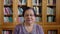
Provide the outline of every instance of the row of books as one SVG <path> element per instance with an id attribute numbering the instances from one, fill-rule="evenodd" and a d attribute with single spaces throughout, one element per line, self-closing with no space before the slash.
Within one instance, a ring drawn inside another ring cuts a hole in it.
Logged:
<path id="1" fill-rule="evenodd" d="M 54 9 L 56 8 L 47 7 L 47 15 L 54 15 L 56 10 Z"/>
<path id="2" fill-rule="evenodd" d="M 11 5 L 13 3 L 12 0 L 4 0 L 4 5 Z M 27 0 L 26 2 L 26 0 L 18 0 L 18 4 L 21 5 L 26 5 Z"/>
<path id="3" fill-rule="evenodd" d="M 50 30 L 49 29 L 48 34 L 57 34 L 57 30 Z"/>
<path id="4" fill-rule="evenodd" d="M 41 5 L 42 4 L 42 0 L 32 0 L 32 4 L 35 5 Z M 47 0 L 47 6 L 48 4 L 51 5 L 56 4 L 56 0 Z M 19 1 L 18 4 L 21 5 L 26 5 L 27 1 L 28 0 L 17 0 Z M 12 0 L 4 0 L 4 5 L 12 4 Z"/>
<path id="5" fill-rule="evenodd" d="M 32 0 L 32 4 L 35 5 L 41 5 L 42 4 L 42 0 Z"/>
<path id="6" fill-rule="evenodd" d="M 47 5 L 55 5 L 56 4 L 56 0 L 47 0 Z"/>
<path id="7" fill-rule="evenodd" d="M 12 17 L 4 17 L 4 23 L 7 22 L 13 22 L 13 21 Z"/>
<path id="8" fill-rule="evenodd" d="M 54 22 L 55 21 L 55 17 L 53 16 L 47 16 L 47 21 L 50 22 Z"/>
<path id="9" fill-rule="evenodd" d="M 2 34 L 12 34 L 12 31 L 10 30 L 4 30 L 3 29 Z"/>
<path id="10" fill-rule="evenodd" d="M 38 15 L 41 13 L 41 8 L 39 7 L 33 7 L 37 16 Z M 18 15 L 22 15 L 23 9 L 23 8 L 18 7 Z"/>
<path id="11" fill-rule="evenodd" d="M 33 5 L 41 5 L 42 0 L 32 0 Z M 28 0 L 18 0 L 18 4 L 21 5 L 26 5 L 27 1 Z M 4 5 L 12 4 L 12 0 L 4 0 Z"/>
<path id="12" fill-rule="evenodd" d="M 22 17 L 18 17 L 17 21 L 21 23 L 25 22 L 24 21 L 24 18 Z M 36 17 L 36 22 L 38 22 L 42 21 L 42 18 L 40 17 Z"/>
<path id="13" fill-rule="evenodd" d="M 22 15 L 23 9 L 19 7 L 18 8 L 18 15 Z"/>
<path id="14" fill-rule="evenodd" d="M 42 4 L 42 0 L 32 0 L 33 5 L 41 5 Z M 56 0 L 47 0 L 47 5 L 55 5 L 56 4 Z"/>
<path id="15" fill-rule="evenodd" d="M 42 21 L 42 17 L 36 17 L 36 22 L 41 22 Z"/>
<path id="16" fill-rule="evenodd" d="M 9 7 L 4 7 L 4 15 L 12 14 L 12 9 Z M 36 15 L 39 15 L 39 12 L 42 12 L 40 11 L 41 9 L 39 11 L 39 7 L 34 7 L 34 9 L 36 13 Z M 21 15 L 23 11 L 23 9 L 19 7 L 18 8 L 18 15 Z"/>
<path id="17" fill-rule="evenodd" d="M 28 0 L 18 0 L 18 4 L 21 5 L 26 5 L 27 1 Z"/>
<path id="18" fill-rule="evenodd" d="M 8 7 L 4 7 L 4 15 L 8 15 L 12 14 L 12 8 Z"/>
<path id="19" fill-rule="evenodd" d="M 54 15 L 55 13 L 55 8 L 47 7 L 47 15 Z M 41 8 L 39 7 L 33 7 L 36 13 L 36 15 L 39 15 L 41 12 Z M 22 14 L 23 10 L 23 9 L 19 7 L 18 10 L 18 15 L 21 14 Z"/>
<path id="20" fill-rule="evenodd" d="M 55 21 L 55 17 L 53 16 L 48 16 L 47 19 L 48 22 L 54 22 Z M 12 22 L 13 21 L 12 17 L 4 17 L 4 22 Z M 24 22 L 24 18 L 22 17 L 18 17 L 18 22 Z M 36 22 L 38 22 L 42 21 L 42 18 L 40 17 L 36 17 Z"/>
<path id="21" fill-rule="evenodd" d="M 41 8 L 39 7 L 33 7 L 37 16 L 38 15 L 41 13 Z"/>
<path id="22" fill-rule="evenodd" d="M 4 7 L 4 15 L 12 14 L 12 8 L 8 7 Z M 47 7 L 47 14 L 50 15 L 54 15 L 55 13 L 55 9 L 50 7 Z M 41 13 L 41 9 L 38 7 L 33 7 L 36 13 L 36 15 L 40 15 L 38 14 Z M 18 8 L 18 15 L 21 15 L 23 11 L 23 9 L 19 7 Z"/>
<path id="23" fill-rule="evenodd" d="M 25 22 L 24 21 L 24 18 L 22 17 L 18 17 L 17 21 L 21 23 Z"/>
<path id="24" fill-rule="evenodd" d="M 12 4 L 12 0 L 4 0 L 4 5 L 11 5 Z"/>

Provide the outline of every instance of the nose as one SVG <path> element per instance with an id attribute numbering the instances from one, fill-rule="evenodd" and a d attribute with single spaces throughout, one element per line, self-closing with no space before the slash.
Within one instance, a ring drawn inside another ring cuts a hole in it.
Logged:
<path id="1" fill-rule="evenodd" d="M 29 20 L 31 17 L 30 15 L 27 16 Z"/>

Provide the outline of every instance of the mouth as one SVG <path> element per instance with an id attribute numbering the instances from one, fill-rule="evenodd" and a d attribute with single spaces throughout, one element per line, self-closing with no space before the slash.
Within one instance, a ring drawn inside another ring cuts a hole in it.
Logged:
<path id="1" fill-rule="evenodd" d="M 28 21 L 33 21 L 31 20 L 25 20 Z"/>
<path id="2" fill-rule="evenodd" d="M 28 20 L 26 21 L 30 21 L 32 20 Z"/>

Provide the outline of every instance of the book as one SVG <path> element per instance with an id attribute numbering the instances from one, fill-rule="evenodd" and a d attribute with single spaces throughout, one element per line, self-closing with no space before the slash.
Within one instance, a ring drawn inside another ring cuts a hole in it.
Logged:
<path id="1" fill-rule="evenodd" d="M 56 5 L 56 0 L 47 0 L 47 5 Z"/>
<path id="2" fill-rule="evenodd" d="M 50 22 L 54 22 L 55 21 L 55 17 L 53 16 L 47 16 L 47 21 Z"/>
<path id="3" fill-rule="evenodd" d="M 11 5 L 12 4 L 12 0 L 4 0 L 4 5 Z"/>
<path id="4" fill-rule="evenodd" d="M 4 23 L 7 22 L 9 22 L 8 17 L 4 17 Z"/>
<path id="5" fill-rule="evenodd" d="M 26 5 L 26 0 L 22 0 L 22 5 Z"/>
<path id="6" fill-rule="evenodd" d="M 49 29 L 48 34 L 57 34 L 57 30 L 50 30 Z"/>
<path id="7" fill-rule="evenodd" d="M 13 22 L 13 21 L 12 17 L 10 17 L 8 18 L 9 22 Z"/>
<path id="8" fill-rule="evenodd" d="M 53 5 L 53 0 L 47 0 L 47 5 Z"/>
<path id="9" fill-rule="evenodd" d="M 18 5 L 22 5 L 22 1 L 20 0 L 18 0 Z"/>
<path id="10" fill-rule="evenodd" d="M 53 4 L 56 5 L 56 0 L 53 0 Z"/>
<path id="11" fill-rule="evenodd" d="M 48 7 L 47 8 L 47 15 L 54 15 L 55 13 L 54 8 Z"/>
<path id="12" fill-rule="evenodd" d="M 4 34 L 6 34 L 6 31 L 1 32 Z"/>
<path id="13" fill-rule="evenodd" d="M 41 22 L 42 18 L 40 17 L 36 17 L 36 22 Z"/>
<path id="14" fill-rule="evenodd" d="M 11 16 L 13 13 L 12 8 L 11 7 L 7 7 L 9 11 L 8 11 Z"/>
<path id="15" fill-rule="evenodd" d="M 19 7 L 18 8 L 18 15 L 22 15 L 23 9 Z"/>
<path id="16" fill-rule="evenodd" d="M 6 8 L 4 8 L 4 15 L 7 15 Z"/>
<path id="17" fill-rule="evenodd" d="M 32 4 L 35 5 L 39 6 L 40 5 L 41 5 L 42 0 L 32 0 Z"/>
<path id="18" fill-rule="evenodd" d="M 36 0 L 32 0 L 32 4 L 35 5 L 36 5 L 37 1 L 36 3 Z"/>
<path id="19" fill-rule="evenodd" d="M 37 15 L 39 15 L 39 7 L 36 7 L 37 11 L 36 12 Z"/>
<path id="20" fill-rule="evenodd" d="M 39 1 L 35 0 L 32 0 L 33 5 L 37 5 L 38 3 L 37 2 Z"/>
<path id="21" fill-rule="evenodd" d="M 12 15 L 12 9 L 9 7 L 4 7 L 4 15 Z"/>
<path id="22" fill-rule="evenodd" d="M 39 4 L 41 7 L 42 4 L 42 0 L 39 0 Z"/>
<path id="23" fill-rule="evenodd" d="M 8 16 L 9 12 L 9 11 L 7 7 L 5 7 L 5 14 L 6 12 Z"/>
<path id="24" fill-rule="evenodd" d="M 4 0 L 4 5 L 6 5 L 6 0 Z"/>
<path id="25" fill-rule="evenodd" d="M 18 0 L 18 4 L 21 5 L 26 5 L 26 0 Z"/>
<path id="26" fill-rule="evenodd" d="M 10 30 L 4 30 L 3 29 L 2 34 L 12 34 L 12 31 Z"/>
<path id="27" fill-rule="evenodd" d="M 13 21 L 12 17 L 4 17 L 4 23 L 9 22 L 13 22 Z"/>
<path id="28" fill-rule="evenodd" d="M 36 15 L 39 15 L 39 7 L 33 7 L 35 11 Z"/>
<path id="29" fill-rule="evenodd" d="M 39 5 L 39 0 L 37 0 L 37 3 L 35 4 Z"/>
<path id="30" fill-rule="evenodd" d="M 24 22 L 24 18 L 22 17 L 18 17 L 18 21 L 19 23 L 23 23 Z"/>

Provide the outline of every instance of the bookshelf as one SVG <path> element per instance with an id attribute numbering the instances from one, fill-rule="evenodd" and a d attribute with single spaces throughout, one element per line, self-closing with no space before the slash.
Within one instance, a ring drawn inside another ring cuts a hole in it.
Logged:
<path id="1" fill-rule="evenodd" d="M 55 27 L 57 26 L 54 27 L 53 25 L 51 29 L 51 26 L 46 26 L 48 27 L 44 27 L 45 34 L 59 34 L 60 30 L 59 32 L 59 27 Z M 47 29 L 46 30 L 46 28 L 47 28 Z"/>
<path id="2" fill-rule="evenodd" d="M 3 30 L 2 33 L 5 34 L 12 34 L 12 31 L 10 30 Z"/>
<path id="3" fill-rule="evenodd" d="M 43 25 L 42 22 L 43 21 L 42 16 L 42 0 L 32 0 L 32 5 L 36 13 L 36 22 L 41 24 L 42 25 Z"/>
<path id="4" fill-rule="evenodd" d="M 5 33 L 9 34 L 13 34 L 14 29 L 17 24 L 22 23 L 23 23 L 24 19 L 22 15 L 22 13 L 24 9 L 24 7 L 29 6 L 29 7 L 33 7 L 36 13 L 36 23 L 40 25 L 42 25 L 44 32 L 44 34 L 60 34 L 60 4 L 59 6 L 60 1 L 59 3 L 60 0 L 0 0 L 0 34 L 7 34 Z"/>

